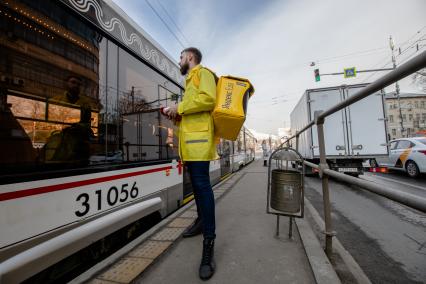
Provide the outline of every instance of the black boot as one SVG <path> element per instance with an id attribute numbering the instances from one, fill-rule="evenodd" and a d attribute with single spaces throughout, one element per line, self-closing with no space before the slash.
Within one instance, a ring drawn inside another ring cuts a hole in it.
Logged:
<path id="1" fill-rule="evenodd" d="M 193 225 L 192 226 L 186 229 L 183 234 L 183 238 L 193 237 L 194 236 L 198 235 L 202 233 L 202 222 L 200 218 L 197 218 Z"/>
<path id="2" fill-rule="evenodd" d="M 210 279 L 213 275 L 215 271 L 214 252 L 214 239 L 204 239 L 203 244 L 203 249 L 202 258 L 199 270 L 199 275 L 200 279 L 205 280 Z"/>

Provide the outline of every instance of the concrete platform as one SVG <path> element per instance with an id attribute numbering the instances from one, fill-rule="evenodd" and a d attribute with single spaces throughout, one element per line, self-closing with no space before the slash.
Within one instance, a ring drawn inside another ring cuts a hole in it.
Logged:
<path id="1" fill-rule="evenodd" d="M 293 239 L 288 239 L 288 218 L 281 217 L 280 237 L 275 236 L 276 216 L 266 214 L 266 202 L 267 168 L 263 166 L 263 160 L 257 160 L 242 170 L 235 174 L 232 178 L 215 188 L 215 197 L 219 198 L 216 205 L 217 238 L 215 248 L 216 272 L 209 283 L 339 283 L 337 276 L 322 250 L 318 241 L 313 235 L 308 222 L 302 221 L 303 225 L 293 226 Z M 201 257 L 202 247 L 202 236 L 187 239 L 177 238 L 167 251 L 157 258 L 153 262 L 141 275 L 131 282 L 137 283 L 203 283 L 198 277 L 198 269 Z M 194 206 L 179 216 L 181 218 L 187 216 L 193 217 Z"/>

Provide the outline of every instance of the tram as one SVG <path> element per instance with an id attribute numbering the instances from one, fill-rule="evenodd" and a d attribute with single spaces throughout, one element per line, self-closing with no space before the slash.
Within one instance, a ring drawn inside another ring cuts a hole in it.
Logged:
<path id="1" fill-rule="evenodd" d="M 138 222 L 148 216 L 163 218 L 193 198 L 189 178 L 178 156 L 177 127 L 160 115 L 159 108 L 179 103 L 183 93 L 183 81 L 176 63 L 159 45 L 111 1 L 83 0 L 37 1 L 29 0 L 0 0 L 0 142 L 0 263 L 28 249 L 114 212 L 118 212 L 134 204 L 148 204 L 138 217 Z M 253 160 L 256 141 L 248 129 L 243 127 L 236 142 L 222 140 L 218 146 L 220 159 L 212 162 L 210 167 L 212 183 L 216 183 Z M 99 232 L 74 250 L 58 251 L 57 256 L 65 258 L 98 240 L 102 240 L 112 233 L 111 229 Z M 135 230 L 135 220 L 124 220 L 114 230 L 127 230 L 124 235 L 130 238 Z"/>

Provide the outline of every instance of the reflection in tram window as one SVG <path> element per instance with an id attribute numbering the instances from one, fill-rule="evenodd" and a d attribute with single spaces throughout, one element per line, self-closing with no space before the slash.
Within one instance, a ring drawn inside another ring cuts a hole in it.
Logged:
<path id="1" fill-rule="evenodd" d="M 41 119 L 41 120 L 45 119 L 46 113 L 46 103 L 44 102 L 32 99 L 27 99 L 27 98 L 10 95 L 7 98 L 7 103 L 11 105 L 11 111 L 15 117 L 19 117 L 37 119 Z"/>
<path id="2" fill-rule="evenodd" d="M 11 17 L 0 17 L 0 77 L 0 116 L 5 123 L 0 124 L 2 149 L 8 154 L 0 157 L 1 168 L 12 172 L 17 169 L 29 173 L 32 167 L 38 171 L 73 167 L 85 167 L 102 163 L 119 163 L 178 158 L 176 126 L 159 113 L 159 107 L 176 104 L 181 96 L 181 88 L 104 36 L 94 27 L 66 9 L 60 1 L 11 0 L 0 4 L 0 13 Z"/>
<path id="3" fill-rule="evenodd" d="M 108 84 L 118 86 L 117 92 L 119 108 L 118 110 L 123 122 L 123 131 L 122 142 L 125 146 L 124 155 L 126 161 L 141 161 L 176 158 L 177 156 L 177 141 L 176 132 L 172 130 L 176 127 L 169 120 L 164 118 L 160 113 L 159 108 L 163 106 L 169 106 L 176 103 L 180 90 L 165 79 L 160 75 L 152 71 L 147 65 L 143 64 L 138 60 L 120 49 L 119 54 L 118 82 L 115 83 L 108 80 Z"/>
<path id="4" fill-rule="evenodd" d="M 48 115 L 49 121 L 52 121 L 64 123 L 76 123 L 80 122 L 81 110 L 75 106 L 70 105 L 72 106 L 59 105 L 57 101 L 51 101 L 48 106 Z"/>
<path id="5" fill-rule="evenodd" d="M 0 50 L 2 55 L 0 73 L 2 80 L 0 84 L 2 98 L 1 117 L 7 117 L 7 123 L 1 125 L 9 135 L 0 137 L 2 145 L 7 145 L 9 158 L 2 156 L 0 163 L 11 169 L 18 169 L 33 165 L 38 170 L 44 169 L 37 166 L 53 161 L 69 163 L 75 160 L 70 153 L 64 155 L 66 151 L 75 152 L 79 143 L 72 142 L 69 136 L 78 132 L 85 132 L 84 136 L 89 138 L 85 142 L 84 159 L 88 160 L 90 153 L 90 142 L 94 141 L 90 129 L 97 129 L 95 114 L 100 111 L 95 108 L 84 108 L 79 101 L 62 99 L 71 89 L 68 80 L 72 77 L 77 78 L 81 94 L 88 97 L 90 101 L 96 102 L 98 86 L 99 42 L 101 38 L 95 30 L 84 24 L 76 24 L 82 20 L 67 12 L 54 1 L 23 1 L 4 1 L 0 6 L 0 12 L 9 17 L 0 17 Z M 85 122 L 89 128 L 77 130 L 77 124 Z M 23 153 L 19 159 L 13 158 L 14 153 Z M 18 136 L 21 142 L 17 142 Z M 63 159 L 57 157 L 62 155 Z"/>

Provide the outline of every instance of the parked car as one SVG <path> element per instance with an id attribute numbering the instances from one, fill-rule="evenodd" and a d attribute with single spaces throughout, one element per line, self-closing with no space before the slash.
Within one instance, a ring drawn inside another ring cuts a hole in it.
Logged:
<path id="1" fill-rule="evenodd" d="M 426 173 L 426 137 L 415 137 L 411 138 L 403 138 L 397 139 L 390 141 L 390 148 L 389 158 L 381 163 L 381 166 L 386 166 L 390 169 L 405 171 L 411 177 L 415 177 L 422 173 Z"/>

